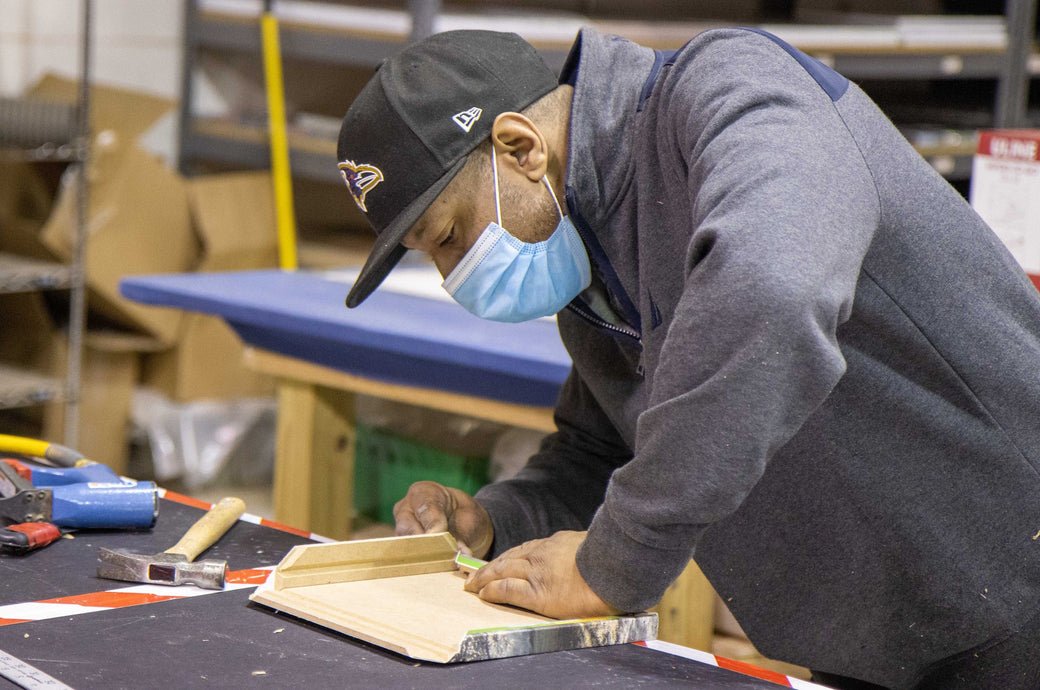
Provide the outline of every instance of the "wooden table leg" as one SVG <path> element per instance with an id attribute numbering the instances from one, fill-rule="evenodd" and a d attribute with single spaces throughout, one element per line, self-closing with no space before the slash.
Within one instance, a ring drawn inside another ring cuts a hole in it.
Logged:
<path id="1" fill-rule="evenodd" d="M 354 461 L 356 430 L 354 416 L 354 393 L 281 378 L 278 385 L 278 413 L 273 487 L 275 519 L 284 524 L 334 539 L 346 539 L 350 536 L 353 507 Z"/>
<path id="2" fill-rule="evenodd" d="M 694 561 L 691 561 L 679 578 L 669 587 L 657 606 L 651 610 L 658 612 L 659 620 L 658 639 L 704 651 L 710 651 L 714 632 L 714 610 L 716 594 L 713 588 Z"/>

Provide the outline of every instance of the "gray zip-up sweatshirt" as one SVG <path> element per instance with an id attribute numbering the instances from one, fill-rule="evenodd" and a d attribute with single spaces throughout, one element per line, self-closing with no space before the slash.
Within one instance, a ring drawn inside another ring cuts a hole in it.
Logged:
<path id="1" fill-rule="evenodd" d="M 558 428 L 519 476 L 478 492 L 495 525 L 495 551 L 562 529 L 589 529 L 577 563 L 584 578 L 604 600 L 629 611 L 651 607 L 693 556 L 762 654 L 892 687 L 909 687 L 933 662 L 1013 631 L 1040 609 L 1040 299 L 1009 253 L 961 197 L 916 153 L 860 89 L 822 65 L 759 31 L 725 28 L 700 34 L 673 57 L 586 29 L 579 37 L 564 75 L 574 83 L 567 180 L 567 205 L 596 265 L 597 284 L 559 315 L 560 332 L 575 364 L 555 410 Z"/>

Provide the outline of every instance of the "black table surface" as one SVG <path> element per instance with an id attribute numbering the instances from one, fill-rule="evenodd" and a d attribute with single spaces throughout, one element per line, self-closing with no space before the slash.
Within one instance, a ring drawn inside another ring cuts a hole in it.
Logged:
<path id="1" fill-rule="evenodd" d="M 445 665 L 419 662 L 248 601 L 250 587 L 203 595 L 35 621 L 0 625 L 0 650 L 75 688 L 226 687 L 249 686 L 327 688 L 348 687 L 417 688 L 501 687 L 685 687 L 753 690 L 779 687 L 770 682 L 632 644 L 542 654 L 473 663 Z M 83 531 L 23 557 L 0 551 L 0 606 L 115 590 L 134 585 L 95 577 L 98 547 L 120 548 L 139 553 L 156 553 L 172 546 L 204 511 L 163 498 L 157 523 L 150 531 Z M 306 537 L 240 520 L 222 539 L 199 558 L 227 559 L 231 571 L 276 565 L 294 545 L 311 542 Z M 0 674 L 0 688 L 17 687 Z"/>

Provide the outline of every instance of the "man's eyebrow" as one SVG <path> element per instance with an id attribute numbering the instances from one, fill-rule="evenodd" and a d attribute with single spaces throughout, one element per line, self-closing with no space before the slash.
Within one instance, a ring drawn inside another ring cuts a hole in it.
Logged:
<path id="1" fill-rule="evenodd" d="M 430 226 L 430 220 L 424 213 L 412 226 L 407 234 L 402 239 L 402 243 L 406 241 L 419 245 Z"/>
<path id="2" fill-rule="evenodd" d="M 435 223 L 439 222 L 443 216 L 439 211 L 435 211 L 432 204 L 415 222 L 409 232 L 409 235 L 416 241 L 422 240 L 425 234 L 429 232 L 431 227 L 435 227 Z"/>
<path id="3" fill-rule="evenodd" d="M 402 239 L 402 240 L 420 240 L 425 232 L 428 224 L 421 216 L 420 218 L 416 220 Z"/>

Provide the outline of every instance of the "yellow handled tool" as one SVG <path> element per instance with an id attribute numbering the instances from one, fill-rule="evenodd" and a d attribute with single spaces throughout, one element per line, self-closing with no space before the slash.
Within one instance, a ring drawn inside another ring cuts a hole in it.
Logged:
<path id="1" fill-rule="evenodd" d="M 172 555 L 182 556 L 192 562 L 198 555 L 217 541 L 241 516 L 245 510 L 245 503 L 238 497 L 225 497 L 216 504 L 189 529 L 176 545 L 168 549 L 164 553 Z"/>
<path id="2" fill-rule="evenodd" d="M 64 467 L 71 467 L 91 463 L 80 453 L 70 448 L 40 440 L 17 436 L 0 434 L 0 453 L 8 453 L 32 457 L 42 458 Z"/>

